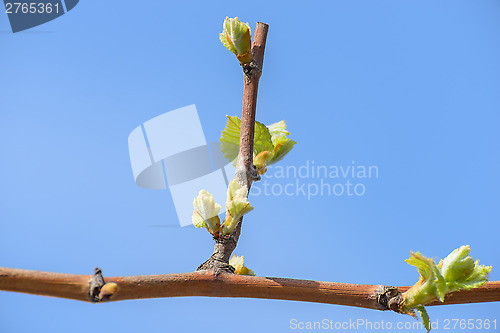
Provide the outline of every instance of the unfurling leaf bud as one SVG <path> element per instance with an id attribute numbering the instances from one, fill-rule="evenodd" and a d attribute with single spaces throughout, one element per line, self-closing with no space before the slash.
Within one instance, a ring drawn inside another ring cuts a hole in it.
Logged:
<path id="1" fill-rule="evenodd" d="M 246 64 L 252 62 L 251 41 L 251 31 L 248 23 L 243 23 L 239 21 L 237 17 L 231 18 L 226 17 L 223 24 L 223 32 L 219 36 L 220 40 L 225 47 L 236 55 L 241 64 Z"/>
<path id="2" fill-rule="evenodd" d="M 219 230 L 220 224 L 220 220 L 218 216 L 221 208 L 219 204 L 215 203 L 212 195 L 208 192 L 204 190 L 200 190 L 199 194 L 193 201 L 193 205 L 194 209 L 192 218 L 192 222 L 197 228 L 201 228 L 206 227 L 211 233 L 215 235 Z"/>
<path id="3" fill-rule="evenodd" d="M 470 250 L 470 246 L 462 246 L 456 249 L 448 255 L 445 259 L 441 260 L 438 266 L 440 269 L 444 278 L 448 281 L 455 281 L 463 278 L 470 274 L 474 269 L 474 261 L 472 257 L 468 256 Z"/>
<path id="4" fill-rule="evenodd" d="M 223 225 L 222 230 L 222 235 L 229 235 L 233 231 L 236 226 L 239 219 L 244 215 L 254 209 L 251 207 L 247 197 L 248 191 L 247 186 L 241 187 L 238 182 L 236 178 L 229 183 L 227 192 L 226 211 L 226 218 Z"/>
<path id="5" fill-rule="evenodd" d="M 469 289 L 476 288 L 488 281 L 488 274 L 491 270 L 491 266 L 487 266 L 479 265 L 472 257 L 468 256 L 470 248 L 467 244 L 451 252 L 446 258 L 441 260 L 437 266 L 432 259 L 424 257 L 419 253 L 411 253 L 411 257 L 406 260 L 407 263 L 416 267 L 421 275 L 419 281 L 403 294 L 404 300 L 403 304 L 399 312 L 414 315 L 415 310 L 420 313 L 425 326 L 428 331 L 430 330 L 429 319 L 425 310 L 424 305 L 432 302 L 436 300 L 443 302 L 446 294 L 463 289 Z"/>
<path id="6" fill-rule="evenodd" d="M 491 271 L 491 266 L 478 265 L 479 261 L 475 261 L 472 257 L 468 255 L 471 249 L 468 245 L 457 248 L 444 259 L 439 262 L 438 267 L 446 281 L 448 289 L 451 291 L 463 289 L 470 289 L 475 288 L 483 284 L 487 281 L 489 272 Z"/>
<path id="7" fill-rule="evenodd" d="M 244 256 L 239 256 L 233 255 L 229 261 L 229 265 L 230 265 L 235 268 L 234 274 L 255 276 L 255 273 L 250 269 L 244 265 Z"/>

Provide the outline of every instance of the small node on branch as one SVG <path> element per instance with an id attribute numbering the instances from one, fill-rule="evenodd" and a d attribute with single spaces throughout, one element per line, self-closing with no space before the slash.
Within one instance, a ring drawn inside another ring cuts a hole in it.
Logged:
<path id="1" fill-rule="evenodd" d="M 375 308 L 382 311 L 391 310 L 400 313 L 400 308 L 402 304 L 403 300 L 402 294 L 397 287 L 390 286 L 378 285 L 374 295 L 372 297 L 375 301 Z"/>
<path id="2" fill-rule="evenodd" d="M 94 270 L 94 275 L 93 275 L 89 285 L 89 301 L 94 302 L 99 302 L 99 296 L 101 289 L 104 285 L 104 280 L 101 269 L 96 267 Z"/>
<path id="3" fill-rule="evenodd" d="M 105 283 L 102 273 L 102 271 L 99 267 L 94 269 L 94 274 L 89 284 L 89 301 L 93 303 L 109 301 L 118 293 L 119 289 L 117 283 L 111 282 Z"/>
<path id="4" fill-rule="evenodd" d="M 245 84 L 249 84 L 254 80 L 259 80 L 262 73 L 262 69 L 253 61 L 247 64 L 241 64 L 243 70 L 244 76 L 244 80 Z"/>

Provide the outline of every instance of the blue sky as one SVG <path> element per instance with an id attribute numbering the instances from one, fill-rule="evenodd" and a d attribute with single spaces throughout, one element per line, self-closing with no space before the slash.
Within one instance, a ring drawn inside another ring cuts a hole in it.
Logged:
<path id="1" fill-rule="evenodd" d="M 135 185 L 128 156 L 127 137 L 134 128 L 155 116 L 195 103 L 208 141 L 217 140 L 225 124 L 225 115 L 241 114 L 242 74 L 236 60 L 217 40 L 225 16 L 238 16 L 253 28 L 258 20 L 270 24 L 256 118 L 266 124 L 285 119 L 297 145 L 280 165 L 297 169 L 308 163 L 330 167 L 377 166 L 378 177 L 362 179 L 323 179 L 331 184 L 361 183 L 366 192 L 362 195 L 260 195 L 251 197 L 255 210 L 245 218 L 242 235 L 235 253 L 245 255 L 247 263 L 258 275 L 368 284 L 411 285 L 419 278 L 416 269 L 403 262 L 412 250 L 439 259 L 460 245 L 470 244 L 473 256 L 494 267 L 490 279 L 499 281 L 498 220 L 500 92 L 500 2 L 492 0 L 464 1 L 316 1 L 306 3 L 158 1 L 140 3 L 81 1 L 70 13 L 41 26 L 12 35 L 6 14 L 0 14 L 1 66 L 0 146 L 2 151 L 0 199 L 0 266 L 90 275 L 94 266 L 101 266 L 106 276 L 191 272 L 211 254 L 213 242 L 207 231 L 176 227 L 176 214 L 169 191 L 144 190 Z M 290 321 L 355 320 L 414 323 L 412 318 L 391 313 L 331 305 L 254 299 L 181 298 L 129 301 L 96 305 L 37 296 L 0 292 L 0 332 L 86 332 L 90 331 L 151 332 L 213 330 L 214 313 L 228 322 L 227 331 L 236 324 L 242 332 L 290 332 Z M 429 307 L 430 317 L 441 325 L 447 319 L 499 319 L 500 303 Z M 265 180 L 284 186 L 298 179 L 273 177 Z M 304 185 L 320 184 L 321 178 L 299 178 Z"/>

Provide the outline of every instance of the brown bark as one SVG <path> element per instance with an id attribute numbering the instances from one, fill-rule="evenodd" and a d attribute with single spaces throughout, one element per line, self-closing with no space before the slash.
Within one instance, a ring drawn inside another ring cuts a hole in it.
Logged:
<path id="1" fill-rule="evenodd" d="M 243 66 L 244 78 L 244 87 L 242 111 L 240 137 L 239 154 L 236 169 L 236 176 L 241 186 L 246 186 L 250 189 L 252 182 L 260 179 L 253 164 L 254 136 L 256 108 L 259 81 L 261 76 L 268 29 L 268 25 L 264 23 L 258 22 L 256 26 L 255 33 L 252 45 L 252 51 L 253 59 L 251 63 Z"/>
<path id="2" fill-rule="evenodd" d="M 257 100 L 258 86 L 262 70 L 268 27 L 265 23 L 257 22 L 255 32 L 252 44 L 252 51 L 253 61 L 246 65 L 243 65 L 244 81 L 244 89 L 241 122 L 239 152 L 235 175 L 239 182 L 240 186 L 247 186 L 249 191 L 253 181 L 260 179 L 253 164 L 253 150 L 255 123 L 256 106 Z M 229 264 L 229 260 L 233 251 L 236 247 L 241 231 L 242 217 L 229 237 L 221 237 L 215 240 L 214 252 L 210 258 L 198 267 L 197 271 L 207 270 L 211 270 L 217 273 L 222 272 L 232 273 L 234 270 Z"/>
<path id="3" fill-rule="evenodd" d="M 236 275 L 222 272 L 218 274 L 211 271 L 200 271 L 189 273 L 103 278 L 106 283 L 115 282 L 118 288 L 111 297 L 110 301 L 167 297 L 179 297 L 200 296 L 275 299 L 335 304 L 373 309 L 381 309 L 376 300 L 376 291 L 381 287 L 374 285 L 363 285 L 268 277 L 257 277 Z M 0 268 L 0 290 L 64 298 L 85 301 L 93 301 L 89 298 L 90 290 L 90 284 L 94 275 L 82 275 L 55 273 L 5 268 Z M 500 301 L 500 281 L 492 281 L 476 289 L 460 291 L 447 296 L 444 303 L 436 302 L 429 305 L 439 305 L 490 302 Z M 398 288 L 402 293 L 410 287 L 406 286 Z"/>

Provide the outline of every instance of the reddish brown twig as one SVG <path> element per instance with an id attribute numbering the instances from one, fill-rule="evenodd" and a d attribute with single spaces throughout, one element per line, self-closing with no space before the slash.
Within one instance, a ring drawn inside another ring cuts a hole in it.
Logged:
<path id="1" fill-rule="evenodd" d="M 311 302 L 334 304 L 367 308 L 372 309 L 380 309 L 376 302 L 376 291 L 379 286 L 373 285 L 363 285 L 267 277 L 260 277 L 244 276 L 226 273 L 215 274 L 211 271 L 200 271 L 189 273 L 104 278 L 106 283 L 115 282 L 118 286 L 118 290 L 110 301 L 167 297 L 205 296 L 210 297 L 228 297 L 274 299 Z M 0 290 L 26 293 L 38 295 L 50 296 L 85 301 L 89 301 L 90 285 L 93 275 L 82 275 L 55 273 L 5 268 L 0 268 Z M 500 281 L 487 282 L 484 286 L 472 290 L 456 292 L 447 296 L 444 303 L 436 302 L 429 305 L 441 305 L 500 301 Z M 402 293 L 410 287 L 398 287 Z"/>
<path id="2" fill-rule="evenodd" d="M 247 186 L 249 190 L 253 181 L 260 179 L 253 164 L 253 148 L 255 125 L 255 120 L 258 86 L 262 71 L 263 61 L 268 29 L 268 25 L 259 21 L 256 25 L 255 33 L 252 44 L 252 54 L 253 60 L 249 64 L 243 65 L 244 81 L 244 86 L 243 101 L 240 134 L 240 140 L 238 160 L 235 173 L 236 178 L 241 186 Z M 232 272 L 233 268 L 229 264 L 229 259 L 236 246 L 240 236 L 242 219 L 241 218 L 236 227 L 229 237 L 215 239 L 215 244 L 213 253 L 210 258 L 198 267 L 198 270 L 207 270 Z"/>
<path id="3" fill-rule="evenodd" d="M 258 87 L 263 65 L 264 53 L 266 42 L 268 29 L 268 25 L 264 23 L 258 22 L 256 26 L 255 33 L 252 45 L 252 49 L 253 61 L 247 65 L 243 65 L 244 79 L 244 87 L 242 111 L 240 135 L 240 140 L 238 160 L 236 168 L 236 176 L 241 186 L 248 186 L 249 189 L 253 181 L 259 179 L 253 163 L 254 132 Z"/>

